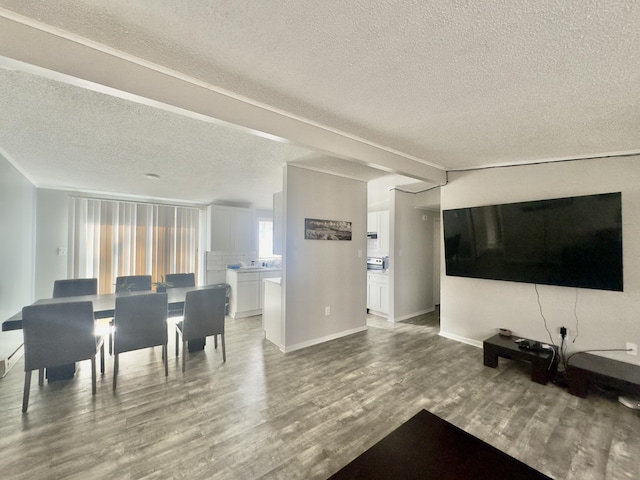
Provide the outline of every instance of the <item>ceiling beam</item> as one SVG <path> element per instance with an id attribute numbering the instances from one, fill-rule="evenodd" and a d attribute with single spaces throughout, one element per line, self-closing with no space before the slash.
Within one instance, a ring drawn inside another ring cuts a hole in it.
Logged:
<path id="1" fill-rule="evenodd" d="M 251 100 L 185 75 L 54 28 L 0 9 L 0 55 L 49 72 L 58 80 L 184 114 L 243 128 L 255 134 L 305 147 L 392 173 L 396 173 L 436 184 L 444 184 L 447 178 L 445 171 L 420 159 L 385 147 Z M 48 74 L 40 70 L 39 74 Z"/>

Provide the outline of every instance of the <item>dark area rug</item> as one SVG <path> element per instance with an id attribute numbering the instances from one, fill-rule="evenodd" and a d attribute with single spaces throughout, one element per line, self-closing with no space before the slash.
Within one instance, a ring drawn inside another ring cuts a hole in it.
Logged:
<path id="1" fill-rule="evenodd" d="M 549 477 L 424 409 L 336 473 L 330 479 L 391 479 L 484 480 L 534 480 L 551 479 Z"/>

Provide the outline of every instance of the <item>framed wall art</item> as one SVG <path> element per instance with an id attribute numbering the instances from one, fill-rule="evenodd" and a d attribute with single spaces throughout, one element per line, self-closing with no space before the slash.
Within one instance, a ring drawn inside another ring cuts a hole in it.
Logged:
<path id="1" fill-rule="evenodd" d="M 316 240 L 352 240 L 352 222 L 335 220 L 329 220 L 305 218 L 305 239 Z"/>

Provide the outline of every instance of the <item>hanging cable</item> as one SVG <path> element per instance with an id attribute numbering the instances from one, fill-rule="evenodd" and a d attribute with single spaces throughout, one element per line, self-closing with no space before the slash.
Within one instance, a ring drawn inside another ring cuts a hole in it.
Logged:
<path id="1" fill-rule="evenodd" d="M 579 333 L 578 331 L 579 321 L 577 314 L 578 294 L 578 288 L 576 288 L 575 291 L 574 315 L 575 319 L 575 326 L 576 334 L 572 342 L 573 343 L 575 343 Z"/>
<path id="2" fill-rule="evenodd" d="M 548 334 L 552 345 L 556 347 L 555 343 L 554 343 L 552 335 L 547 325 L 547 321 L 544 315 L 540 299 L 540 297 L 537 284 L 534 284 L 534 286 L 537 298 L 537 301 L 541 317 L 542 317 L 544 325 L 544 327 Z"/>

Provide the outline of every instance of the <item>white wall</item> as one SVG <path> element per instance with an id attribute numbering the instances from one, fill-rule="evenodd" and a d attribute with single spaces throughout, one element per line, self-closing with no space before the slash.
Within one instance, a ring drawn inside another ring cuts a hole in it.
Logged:
<path id="1" fill-rule="evenodd" d="M 54 280 L 68 278 L 68 255 L 58 255 L 58 248 L 68 248 L 68 230 L 69 192 L 49 189 L 37 189 L 36 241 L 36 260 L 35 283 L 35 298 L 51 298 Z"/>
<path id="2" fill-rule="evenodd" d="M 622 191 L 623 230 L 624 292 L 603 291 L 550 286 L 538 286 L 542 308 L 555 342 L 559 341 L 557 332 L 560 325 L 569 328 L 569 352 L 589 349 L 626 348 L 626 342 L 640 344 L 640 156 L 633 157 L 586 160 L 449 173 L 449 183 L 441 189 L 442 210 L 448 209 L 610 192 Z M 533 284 L 442 276 L 441 283 L 441 334 L 477 345 L 483 340 L 496 333 L 499 327 L 509 328 L 517 335 L 544 341 L 549 341 L 539 309 Z M 640 357 L 620 353 L 601 353 L 620 360 L 640 364 Z M 578 319 L 578 338 L 572 343 L 576 331 L 576 315 Z"/>
<path id="3" fill-rule="evenodd" d="M 433 290 L 433 216 L 414 207 L 415 195 L 395 190 L 390 195 L 391 212 L 390 219 L 390 293 L 391 297 L 389 317 L 389 321 L 401 321 L 423 313 L 434 311 Z M 423 220 L 425 214 L 427 219 Z"/>
<path id="4" fill-rule="evenodd" d="M 0 223 L 1 227 L 0 270 L 0 322 L 5 320 L 33 301 L 33 285 L 35 258 L 34 236 L 35 232 L 36 188 L 14 168 L 5 158 L 0 155 Z"/>
<path id="5" fill-rule="evenodd" d="M 442 252 L 441 254 L 442 228 L 440 216 L 440 212 L 434 213 L 433 226 L 433 256 L 432 254 L 433 262 L 433 301 L 434 305 L 439 305 L 441 296 L 440 291 L 440 281 L 443 267 L 443 263 L 441 260 Z"/>
<path id="6" fill-rule="evenodd" d="M 285 255 L 283 263 L 284 351 L 290 351 L 366 329 L 366 250 L 367 184 L 363 182 L 287 165 L 284 176 Z M 352 241 L 304 240 L 304 224 L 305 218 L 352 221 Z M 331 314 L 325 317 L 325 306 L 330 306 Z"/>

